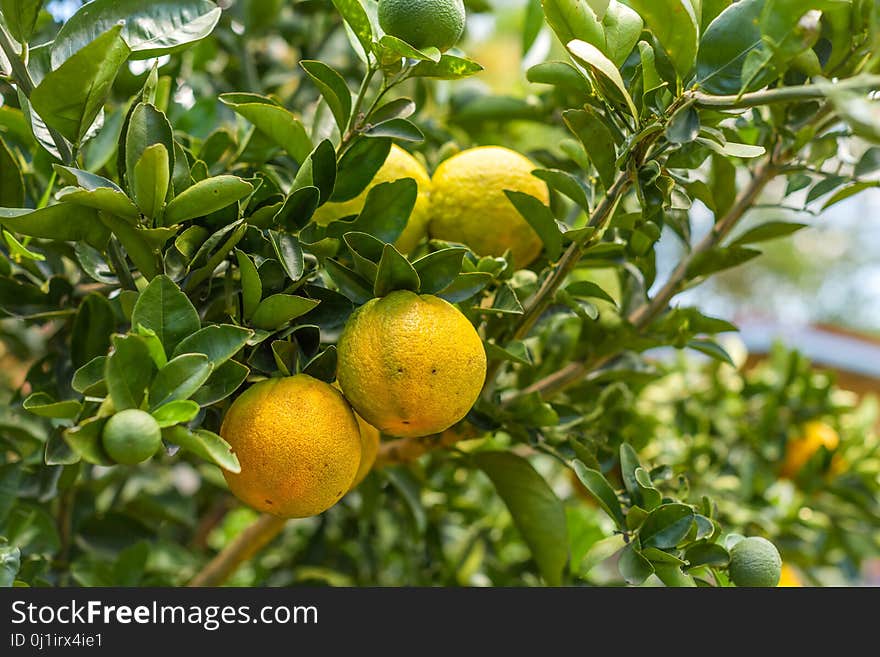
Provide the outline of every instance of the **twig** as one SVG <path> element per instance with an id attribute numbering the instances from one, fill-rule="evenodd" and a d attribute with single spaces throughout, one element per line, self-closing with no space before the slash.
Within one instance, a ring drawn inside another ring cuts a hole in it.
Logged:
<path id="1" fill-rule="evenodd" d="M 279 517 L 263 514 L 211 560 L 189 583 L 188 587 L 208 587 L 221 585 L 243 562 L 248 560 L 274 539 L 283 529 L 287 520 Z"/>

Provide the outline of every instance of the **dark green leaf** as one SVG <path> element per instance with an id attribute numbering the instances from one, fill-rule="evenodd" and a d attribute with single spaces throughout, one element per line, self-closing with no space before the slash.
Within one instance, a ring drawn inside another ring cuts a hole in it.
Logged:
<path id="1" fill-rule="evenodd" d="M 167 206 L 164 216 L 165 225 L 173 225 L 196 217 L 205 216 L 230 205 L 249 195 L 253 190 L 252 184 L 236 176 L 222 175 L 200 181 L 190 187 L 171 201 Z"/>
<path id="2" fill-rule="evenodd" d="M 334 260 L 328 258 L 325 262 L 325 267 L 328 274 L 333 281 L 338 287 L 341 293 L 355 303 L 360 304 L 364 303 L 373 297 L 373 291 L 371 283 L 355 272 Z"/>
<path id="3" fill-rule="evenodd" d="M 253 331 L 245 328 L 226 324 L 228 325 L 214 325 L 203 328 L 182 340 L 173 351 L 172 358 L 184 354 L 203 354 L 207 356 L 215 369 L 238 353 L 253 335 Z"/>
<path id="4" fill-rule="evenodd" d="M 555 261 L 562 252 L 562 236 L 552 211 L 540 200 L 528 194 L 516 191 L 505 190 L 505 194 L 520 214 L 540 237 L 544 245 L 548 259 Z"/>
<path id="5" fill-rule="evenodd" d="M 74 53 L 81 50 L 86 44 L 93 42 L 96 37 L 122 22 L 122 36 L 130 48 L 134 59 L 146 59 L 174 52 L 209 35 L 219 19 L 221 10 L 210 0 L 151 0 L 147 4 L 141 0 L 92 0 L 81 8 L 63 24 L 52 45 L 52 67 L 56 68 Z"/>
<path id="6" fill-rule="evenodd" d="M 666 128 L 665 134 L 668 141 L 673 144 L 684 144 L 692 142 L 696 139 L 699 134 L 700 128 L 700 120 L 698 112 L 691 104 L 677 111 L 671 118 Z M 687 3 L 689 0 L 676 0 L 679 2 Z"/>
<path id="7" fill-rule="evenodd" d="M 409 290 L 417 292 L 420 286 L 419 276 L 411 263 L 391 244 L 386 244 L 383 251 L 378 267 L 373 292 L 376 297 L 383 297 L 395 290 Z"/>
<path id="8" fill-rule="evenodd" d="M 43 4 L 43 0 L 0 0 L 0 7 L 7 27 L 12 36 L 19 42 L 27 42 L 33 33 Z M 11 586 L 11 580 L 9 584 L 0 584 L 0 586 Z"/>
<path id="9" fill-rule="evenodd" d="M 635 543 L 630 542 L 621 553 L 618 563 L 619 571 L 629 585 L 640 585 L 654 572 L 654 568 L 650 562 L 636 549 Z"/>
<path id="10" fill-rule="evenodd" d="M 24 184 L 21 171 L 18 162 L 4 140 L 0 137 L 0 207 L 21 207 L 24 203 Z"/>
<path id="11" fill-rule="evenodd" d="M 156 368 L 144 339 L 137 335 L 117 336 L 112 337 L 113 351 L 106 361 L 105 377 L 109 394 L 115 409 L 119 411 L 131 408 L 139 408 L 149 386 Z"/>
<path id="12" fill-rule="evenodd" d="M 304 270 L 304 261 L 302 249 L 298 240 L 295 236 L 285 233 L 274 231 L 269 231 L 269 237 L 276 255 L 282 266 L 287 274 L 294 282 L 298 281 L 302 278 Z"/>
<path id="13" fill-rule="evenodd" d="M 740 246 L 770 240 L 789 235 L 806 227 L 808 224 L 792 222 L 772 221 L 760 225 L 748 230 L 731 242 L 730 246 Z"/>
<path id="14" fill-rule="evenodd" d="M 509 452 L 483 452 L 475 455 L 475 462 L 489 477 L 508 508 L 520 533 L 530 549 L 546 582 L 552 586 L 560 585 L 563 570 L 568 558 L 568 540 L 566 519 L 563 505 L 546 482 L 526 460 Z"/>
<path id="15" fill-rule="evenodd" d="M 387 159 L 391 146 L 391 140 L 386 137 L 376 139 L 362 139 L 355 141 L 353 146 L 345 152 L 338 164 L 337 183 L 331 197 L 331 201 L 338 202 L 351 200 L 363 192 Z"/>
<path id="16" fill-rule="evenodd" d="M 692 508 L 686 505 L 677 503 L 669 503 L 658 507 L 650 513 L 639 529 L 639 538 L 643 546 L 651 546 L 659 548 L 670 548 L 675 546 L 686 537 L 694 521 L 694 512 Z"/>
<path id="17" fill-rule="evenodd" d="M 304 125 L 289 111 L 268 97 L 245 93 L 221 94 L 220 100 L 254 125 L 258 130 L 275 144 L 284 149 L 296 161 L 302 163 L 314 149 Z"/>
<path id="18" fill-rule="evenodd" d="M 274 330 L 307 313 L 316 307 L 321 302 L 303 297 L 280 294 L 276 294 L 264 299 L 256 309 L 251 320 L 251 325 L 258 329 L 269 330 Z"/>
<path id="19" fill-rule="evenodd" d="M 46 393 L 42 392 L 37 392 L 30 395 L 26 398 L 22 404 L 23 408 L 31 413 L 40 417 L 62 419 L 68 419 L 76 417 L 79 413 L 82 407 L 79 401 L 73 400 L 68 400 L 58 401 L 54 399 Z"/>
<path id="20" fill-rule="evenodd" d="M 603 475 L 598 471 L 588 468 L 580 460 L 574 460 L 572 466 L 579 480 L 596 499 L 602 508 L 617 524 L 619 528 L 624 528 L 626 524 L 622 508 L 615 492 Z"/>
<path id="21" fill-rule="evenodd" d="M 132 315 L 132 326 L 141 326 L 153 330 L 163 344 L 166 354 L 170 355 L 181 341 L 201 328 L 200 320 L 196 310 L 188 298 L 171 279 L 164 275 L 155 277 L 139 296 Z"/>
<path id="22" fill-rule="evenodd" d="M 439 292 L 437 296 L 442 298 L 451 303 L 459 303 L 471 298 L 487 287 L 494 277 L 490 274 L 484 272 L 460 273 L 451 284 Z"/>
<path id="23" fill-rule="evenodd" d="M 590 281 L 577 281 L 568 285 L 564 290 L 570 295 L 579 298 L 595 298 L 604 300 L 616 305 L 616 301 L 605 291 L 598 285 Z"/>
<path id="24" fill-rule="evenodd" d="M 351 111 L 352 100 L 351 93 L 343 77 L 334 69 L 323 62 L 317 61 L 304 60 L 300 61 L 300 65 L 317 85 L 331 110 L 341 134 L 345 132 Z"/>
<path id="25" fill-rule="evenodd" d="M 58 68 L 48 72 L 30 96 L 31 105 L 45 122 L 74 144 L 78 144 L 89 129 L 106 101 L 118 72 L 129 56 L 130 50 L 121 35 L 121 26 L 117 25 L 110 28 L 60 64 Z"/>
<path id="26" fill-rule="evenodd" d="M 116 321 L 112 305 L 104 296 L 97 293 L 91 293 L 84 298 L 78 310 L 71 332 L 71 358 L 73 366 L 79 368 L 98 356 L 106 355 L 110 345 L 110 336 L 116 328 Z"/>
<path id="27" fill-rule="evenodd" d="M 372 26 L 365 10 L 359 0 L 333 0 L 333 3 L 347 24 L 351 29 L 366 52 L 370 52 L 373 40 Z"/>
<path id="28" fill-rule="evenodd" d="M 381 183 L 370 189 L 361 212 L 353 222 L 338 221 L 328 225 L 328 237 L 341 237 L 348 232 L 359 232 L 368 234 L 386 243 L 393 243 L 399 238 L 406 226 L 418 196 L 418 185 L 413 178 L 405 178 L 392 182 Z"/>
<path id="29" fill-rule="evenodd" d="M 693 278 L 705 276 L 738 266 L 760 255 L 761 251 L 738 246 L 733 247 L 717 248 L 698 255 L 690 263 L 687 270 L 687 278 Z"/>
<path id="30" fill-rule="evenodd" d="M 32 237 L 62 241 L 84 241 L 97 248 L 104 248 L 110 232 L 97 218 L 97 212 L 92 209 L 80 206 L 65 204 L 58 204 L 36 210 L 0 208 L 0 225 L 11 231 Z"/>
<path id="31" fill-rule="evenodd" d="M 700 21 L 694 10 L 691 0 L 629 0 L 629 4 L 639 13 L 665 50 L 674 66 L 679 78 L 685 79 L 692 70 L 696 59 L 699 42 Z"/>
<path id="32" fill-rule="evenodd" d="M 581 208 L 585 210 L 589 209 L 590 205 L 588 197 L 588 190 L 583 182 L 568 172 L 554 169 L 540 169 L 532 172 L 532 175 L 545 181 L 553 189 L 563 194 L 573 201 Z"/>
<path id="33" fill-rule="evenodd" d="M 248 255 L 242 251 L 236 249 L 236 253 L 241 279 L 243 315 L 245 319 L 249 319 L 260 303 L 262 296 L 262 283 L 255 265 Z"/>
<path id="34" fill-rule="evenodd" d="M 563 117 L 566 124 L 584 146 L 588 157 L 595 167 L 603 183 L 607 187 L 613 183 L 616 171 L 616 148 L 614 139 L 611 131 L 600 116 L 592 108 L 581 110 L 568 110 L 563 113 Z"/>
<path id="35" fill-rule="evenodd" d="M 424 135 L 420 129 L 414 124 L 406 119 L 400 118 L 396 118 L 384 122 L 368 129 L 364 134 L 372 138 L 386 137 L 403 141 L 418 143 L 424 141 Z"/>
<path id="36" fill-rule="evenodd" d="M 446 288 L 454 281 L 461 271 L 462 261 L 467 250 L 460 248 L 446 248 L 427 255 L 414 262 L 413 266 L 421 282 L 420 289 L 421 294 L 435 294 Z"/>
<path id="37" fill-rule="evenodd" d="M 184 354 L 171 359 L 156 375 L 149 388 L 149 403 L 152 411 L 172 401 L 187 399 L 199 389 L 208 379 L 213 369 L 210 359 L 205 354 Z"/>
<path id="38" fill-rule="evenodd" d="M 718 361 L 735 367 L 735 363 L 725 349 L 716 342 L 712 340 L 700 339 L 696 339 L 688 342 L 687 347 L 700 352 Z"/>
<path id="39" fill-rule="evenodd" d="M 212 405 L 232 395 L 245 381 L 250 372 L 247 367 L 233 360 L 229 360 L 215 368 L 208 380 L 190 399 L 203 407 Z"/>
<path id="40" fill-rule="evenodd" d="M 713 94 L 738 94 L 743 87 L 742 70 L 747 56 L 762 44 L 760 25 L 760 16 L 766 0 L 740 0 L 727 7 L 708 27 L 701 40 L 696 64 L 697 82 L 704 91 Z M 766 84 L 766 75 L 755 79 L 746 90 L 757 88 Z"/>
<path id="41" fill-rule="evenodd" d="M 188 451 L 232 473 L 240 473 L 241 467 L 237 457 L 231 449 L 230 445 L 218 435 L 203 429 L 192 431 L 178 425 L 163 430 L 163 438 L 170 443 L 178 445 L 182 449 Z"/>
<path id="42" fill-rule="evenodd" d="M 706 565 L 714 567 L 722 567 L 727 565 L 730 557 L 728 551 L 720 545 L 712 543 L 704 543 L 692 546 L 685 552 L 685 559 L 689 562 L 690 568 Z"/>
<path id="43" fill-rule="evenodd" d="M 133 108 L 128 120 L 124 136 L 124 142 L 119 163 L 121 167 L 120 176 L 127 172 L 129 179 L 129 189 L 133 188 L 131 179 L 135 168 L 145 151 L 155 144 L 162 144 L 169 159 L 168 166 L 170 171 L 174 171 L 174 144 L 172 128 L 166 116 L 162 112 L 152 105 L 147 103 L 139 103 Z"/>

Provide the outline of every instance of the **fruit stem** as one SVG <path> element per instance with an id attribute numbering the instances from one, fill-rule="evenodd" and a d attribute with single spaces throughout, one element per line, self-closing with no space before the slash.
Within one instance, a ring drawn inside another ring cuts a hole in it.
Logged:
<path id="1" fill-rule="evenodd" d="M 737 95 L 730 95 L 718 96 L 696 91 L 689 93 L 697 106 L 719 109 L 743 109 L 782 102 L 820 100 L 827 97 L 827 85 L 810 84 L 772 89 Z M 880 76 L 874 75 L 863 75 L 832 84 L 836 90 L 854 90 L 880 87 Z"/>
<path id="2" fill-rule="evenodd" d="M 286 519 L 266 514 L 262 514 L 259 518 L 242 532 L 195 575 L 188 585 L 190 587 L 209 587 L 222 585 L 238 567 L 253 556 L 280 534 L 287 522 Z"/>

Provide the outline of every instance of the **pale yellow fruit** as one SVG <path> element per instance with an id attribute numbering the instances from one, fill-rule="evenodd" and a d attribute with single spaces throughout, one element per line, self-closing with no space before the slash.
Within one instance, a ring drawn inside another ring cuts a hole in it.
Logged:
<path id="1" fill-rule="evenodd" d="M 334 221 L 350 216 L 359 214 L 363 208 L 369 191 L 374 187 L 381 184 L 411 177 L 418 185 L 418 194 L 416 202 L 405 229 L 395 244 L 402 253 L 411 253 L 426 236 L 430 209 L 431 180 L 427 172 L 420 162 L 408 152 L 396 145 L 392 145 L 387 159 L 372 181 L 360 195 L 348 201 L 326 204 L 317 210 L 313 218 L 319 225 L 325 226 Z"/>
<path id="2" fill-rule="evenodd" d="M 544 182 L 530 173 L 537 168 L 526 156 L 502 147 L 480 147 L 461 152 L 440 164 L 432 179 L 430 237 L 437 239 L 464 244 L 480 255 L 502 256 L 508 248 L 512 255 L 514 266 L 518 268 L 526 267 L 536 259 L 542 250 L 542 240 L 520 214 L 505 194 L 505 190 L 521 192 L 535 197 L 545 204 L 550 204 L 549 190 Z"/>
<path id="3" fill-rule="evenodd" d="M 785 478 L 795 478 L 800 470 L 808 463 L 814 454 L 824 447 L 829 451 L 834 451 L 839 445 L 840 441 L 839 436 L 833 427 L 818 421 L 805 423 L 802 436 L 788 442 L 783 463 L 779 475 Z"/>

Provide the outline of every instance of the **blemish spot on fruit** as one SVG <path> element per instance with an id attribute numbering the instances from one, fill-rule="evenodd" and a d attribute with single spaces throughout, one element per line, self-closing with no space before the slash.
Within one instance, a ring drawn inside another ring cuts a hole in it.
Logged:
<path id="1" fill-rule="evenodd" d="M 435 368 L 434 367 L 431 371 L 431 372 L 433 375 L 437 374 L 437 369 Z"/>
<path id="2" fill-rule="evenodd" d="M 266 498 L 265 503 L 269 505 L 273 505 L 273 504 L 272 500 L 267 499 Z"/>

